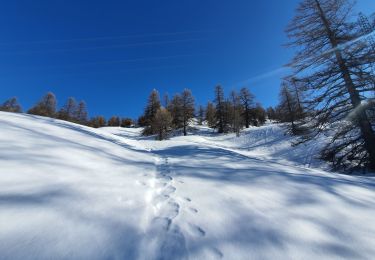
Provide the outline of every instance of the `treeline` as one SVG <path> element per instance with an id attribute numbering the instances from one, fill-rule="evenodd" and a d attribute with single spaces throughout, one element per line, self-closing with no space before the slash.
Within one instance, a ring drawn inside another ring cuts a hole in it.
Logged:
<path id="1" fill-rule="evenodd" d="M 254 102 L 254 95 L 246 88 L 242 88 L 239 93 L 232 91 L 228 97 L 225 97 L 223 88 L 220 85 L 215 88 L 215 97 L 213 102 L 208 102 L 205 107 L 201 106 L 196 110 L 193 96 L 191 90 L 187 89 L 175 95 L 170 99 L 168 95 L 164 95 L 164 103 L 162 107 L 159 94 L 157 90 L 153 90 L 150 95 L 147 102 L 144 113 L 138 120 L 138 125 L 144 127 L 143 135 L 157 135 L 157 140 L 162 140 L 167 138 L 171 131 L 180 129 L 185 137 L 188 132 L 189 124 L 194 117 L 201 126 L 204 123 L 211 128 L 216 129 L 218 133 L 228 133 L 233 132 L 240 136 L 240 132 L 244 127 L 259 126 L 265 123 L 266 119 L 266 112 L 260 104 Z"/>
<path id="2" fill-rule="evenodd" d="M 293 134 L 300 136 L 296 144 L 315 139 L 322 134 L 328 142 L 321 152 L 321 158 L 331 162 L 335 169 L 353 170 L 358 169 L 370 169 L 375 170 L 375 74 L 375 42 L 371 34 L 375 29 L 375 21 L 371 22 L 362 15 L 360 20 L 353 19 L 354 4 L 348 0 L 302 0 L 296 14 L 286 31 L 290 42 L 289 46 L 299 49 L 289 66 L 293 69 L 293 74 L 285 79 L 281 86 L 280 95 L 280 103 L 277 108 L 269 111 L 278 121 L 287 122 L 289 132 Z"/>
<path id="3" fill-rule="evenodd" d="M 121 118 L 117 116 L 113 116 L 107 121 L 104 116 L 97 116 L 90 118 L 88 116 L 87 107 L 85 101 L 82 100 L 78 102 L 73 97 L 69 97 L 65 104 L 57 111 L 57 101 L 56 97 L 52 92 L 48 92 L 45 96 L 42 97 L 40 101 L 36 103 L 33 107 L 25 112 L 29 114 L 43 116 L 63 120 L 96 128 L 107 126 L 113 126 L 130 127 L 134 125 L 133 119 L 127 118 Z M 12 112 L 19 113 L 23 113 L 21 106 L 15 96 L 3 103 L 0 107 L 0 111 Z"/>

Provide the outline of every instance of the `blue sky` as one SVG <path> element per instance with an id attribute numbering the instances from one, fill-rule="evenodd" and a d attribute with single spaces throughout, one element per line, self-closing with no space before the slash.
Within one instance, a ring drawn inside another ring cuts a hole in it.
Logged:
<path id="1" fill-rule="evenodd" d="M 48 91 L 54 92 L 61 106 L 70 95 L 86 101 L 90 115 L 102 114 L 108 117 L 113 114 L 135 118 L 142 113 L 149 92 L 154 88 L 158 89 L 162 96 L 166 91 L 171 95 L 185 88 L 191 88 L 198 104 L 204 104 L 213 98 L 213 89 L 218 84 L 222 84 L 227 93 L 243 86 L 249 87 L 264 106 L 277 104 L 278 90 L 282 74 L 279 70 L 292 57 L 292 51 L 286 49 L 281 45 L 287 42 L 284 30 L 294 13 L 298 0 L 268 0 L 202 1 L 192 0 L 144 1 L 112 1 L 92 0 L 84 1 L 63 0 L 27 1 L 1 1 L 0 12 L 0 101 L 16 95 L 26 110 Z M 358 9 L 367 14 L 375 11 L 375 4 L 373 0 L 358 0 Z"/>

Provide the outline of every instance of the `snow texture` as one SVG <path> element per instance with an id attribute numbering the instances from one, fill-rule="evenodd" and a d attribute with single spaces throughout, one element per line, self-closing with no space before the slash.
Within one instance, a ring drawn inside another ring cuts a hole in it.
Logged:
<path id="1" fill-rule="evenodd" d="M 291 137 L 285 136 L 281 127 L 273 124 L 247 130 L 238 139 L 233 135 L 215 135 L 209 128 L 196 126 L 194 134 L 172 138 L 162 142 L 139 136 L 142 129 L 107 128 L 95 129 L 57 120 L 29 115 L 0 112 L 0 259 L 318 259 L 372 259 L 375 254 L 375 180 L 370 177 L 341 175 L 325 171 L 321 162 L 313 158 L 322 142 L 296 147 L 290 147 Z"/>

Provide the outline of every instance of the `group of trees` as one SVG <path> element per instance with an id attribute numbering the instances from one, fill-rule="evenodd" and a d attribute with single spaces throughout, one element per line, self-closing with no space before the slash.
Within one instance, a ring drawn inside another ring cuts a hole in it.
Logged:
<path id="1" fill-rule="evenodd" d="M 21 113 L 22 111 L 21 105 L 19 104 L 17 99 L 16 97 L 12 97 L 4 102 L 0 107 L 0 111 L 11 112 L 17 113 Z"/>
<path id="2" fill-rule="evenodd" d="M 215 87 L 215 97 L 214 102 L 208 102 L 206 107 L 199 106 L 195 115 L 195 109 L 194 98 L 190 90 L 186 89 L 170 98 L 167 94 L 164 97 L 164 108 L 161 104 L 159 94 L 157 90 L 153 90 L 150 95 L 144 113 L 138 120 L 138 125 L 145 127 L 143 133 L 145 135 L 156 135 L 159 140 L 165 139 L 170 131 L 180 129 L 185 136 L 187 134 L 189 123 L 194 117 L 201 126 L 204 122 L 210 127 L 216 129 L 220 133 L 226 133 L 233 132 L 239 135 L 241 130 L 245 127 L 249 128 L 250 125 L 257 126 L 264 124 L 266 117 L 266 112 L 260 104 L 254 102 L 254 97 L 247 88 L 242 88 L 239 93 L 232 91 L 227 99 L 224 95 L 224 89 L 220 86 Z"/>
<path id="3" fill-rule="evenodd" d="M 77 123 L 85 125 L 88 125 L 89 121 L 88 120 L 88 115 L 85 101 L 80 101 L 78 104 L 73 97 L 68 98 L 67 102 L 64 105 L 60 110 L 57 110 L 57 100 L 55 96 L 52 92 L 48 92 L 39 102 L 27 111 L 28 114 L 30 114 L 49 117 Z"/>
<path id="4" fill-rule="evenodd" d="M 154 89 L 150 95 L 143 115 L 138 120 L 138 124 L 145 127 L 143 133 L 145 135 L 150 135 L 157 134 L 157 138 L 160 140 L 167 138 L 169 132 L 175 129 L 182 129 L 184 135 L 187 135 L 187 131 L 190 120 L 194 117 L 195 108 L 194 97 L 189 89 L 184 89 L 181 93 L 174 95 L 172 99 L 169 99 L 168 95 L 165 96 L 165 107 L 161 106 L 160 97 L 158 91 Z"/>
<path id="5" fill-rule="evenodd" d="M 331 162 L 335 168 L 347 169 L 364 168 L 375 169 L 375 133 L 374 129 L 375 119 L 374 115 L 375 107 L 374 99 L 375 89 L 375 78 L 373 66 L 375 62 L 375 50 L 374 41 L 368 41 L 369 34 L 363 30 L 363 25 L 353 19 L 353 13 L 354 3 L 349 0 L 302 0 L 296 14 L 286 31 L 291 41 L 289 46 L 296 47 L 298 51 L 289 65 L 293 70 L 293 76 L 285 80 L 281 86 L 280 99 L 280 104 L 274 113 L 275 117 L 285 122 L 289 122 L 293 133 L 301 135 L 300 142 L 314 139 L 320 134 L 329 132 L 330 140 L 321 152 L 322 158 Z M 375 30 L 373 23 L 371 31 Z"/>
<path id="6" fill-rule="evenodd" d="M 97 116 L 90 119 L 88 118 L 88 114 L 86 104 L 83 100 L 78 103 L 73 97 L 69 97 L 65 104 L 61 108 L 60 110 L 57 110 L 57 101 L 56 97 L 52 92 L 48 92 L 46 95 L 41 98 L 41 100 L 28 110 L 27 113 L 30 114 L 55 118 L 88 126 L 96 128 L 107 126 L 113 126 L 130 127 L 134 125 L 133 119 L 127 118 L 121 118 L 117 116 L 111 117 L 107 122 L 104 116 Z M 22 109 L 20 105 L 17 100 L 17 98 L 13 97 L 3 103 L 0 107 L 0 111 L 12 112 L 21 113 Z"/>
<path id="7" fill-rule="evenodd" d="M 122 118 L 118 116 L 114 116 L 110 117 L 107 121 L 106 118 L 103 116 L 95 116 L 89 121 L 88 125 L 95 128 L 106 127 L 104 126 L 115 127 L 122 127 L 127 128 L 131 127 L 135 125 L 134 121 L 130 118 Z"/>
<path id="8" fill-rule="evenodd" d="M 246 88 L 242 88 L 239 93 L 232 91 L 227 99 L 225 98 L 223 89 L 219 84 L 215 89 L 215 96 L 214 103 L 208 102 L 206 109 L 205 118 L 208 126 L 217 129 L 219 133 L 224 133 L 233 132 L 239 135 L 241 130 L 245 127 L 248 128 L 251 126 L 261 126 L 266 120 L 266 112 L 260 104 L 254 102 L 254 95 Z"/>

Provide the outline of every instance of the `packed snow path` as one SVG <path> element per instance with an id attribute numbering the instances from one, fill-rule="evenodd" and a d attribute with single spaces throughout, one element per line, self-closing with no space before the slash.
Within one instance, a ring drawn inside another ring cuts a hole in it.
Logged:
<path id="1" fill-rule="evenodd" d="M 246 131 L 238 139 L 231 135 L 223 136 L 212 135 L 206 128 L 200 128 L 193 136 L 177 137 L 161 142 L 139 136 L 139 129 L 125 129 L 115 128 L 93 129 L 56 120 L 18 114 L 0 113 L 0 259 L 230 259 L 372 259 L 375 254 L 375 181 L 369 177 L 350 177 L 297 166 L 299 158 L 303 160 L 301 164 L 310 163 L 302 148 L 287 148 L 288 137 L 284 136 L 278 126 L 271 125 Z M 305 149 L 307 154 L 311 153 L 312 149 Z"/>

